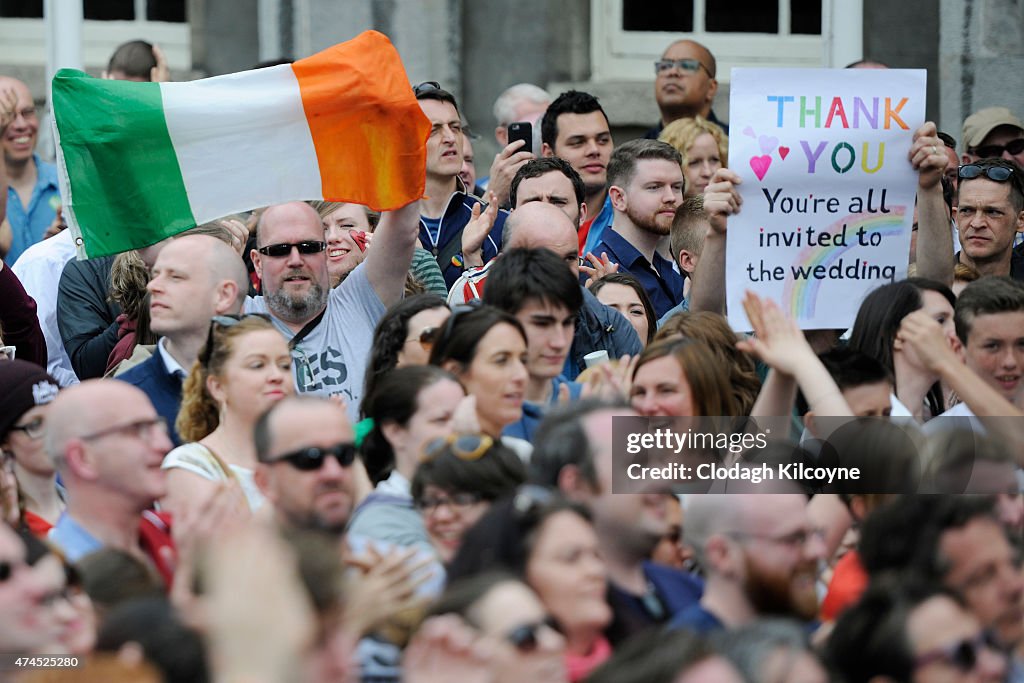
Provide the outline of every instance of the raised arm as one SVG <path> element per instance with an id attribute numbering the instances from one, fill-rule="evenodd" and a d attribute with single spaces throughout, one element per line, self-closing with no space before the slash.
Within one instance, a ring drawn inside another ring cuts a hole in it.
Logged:
<path id="1" fill-rule="evenodd" d="M 384 305 L 388 307 L 402 298 L 406 276 L 409 271 L 415 246 L 418 242 L 419 218 L 419 202 L 415 201 L 397 210 L 383 213 L 374 235 L 372 246 L 368 249 L 365 264 L 369 281 Z"/>
<path id="2" fill-rule="evenodd" d="M 704 209 L 710 221 L 700 258 L 695 269 L 690 294 L 690 312 L 709 311 L 720 314 L 726 311 L 726 288 L 725 278 L 727 217 L 739 212 L 742 201 L 735 186 L 741 183 L 739 175 L 723 167 L 716 172 L 704 193 Z"/>
<path id="3" fill-rule="evenodd" d="M 946 210 L 940 181 L 948 162 L 943 143 L 937 136 L 935 123 L 926 122 L 914 134 L 914 140 L 909 155 L 912 166 L 918 173 L 917 203 L 918 229 L 916 248 L 917 275 L 944 283 L 948 286 L 952 285 L 954 263 L 953 259 L 954 249 L 951 226 Z"/>
<path id="4" fill-rule="evenodd" d="M 818 415 L 844 417 L 853 415 L 838 387 L 807 341 L 803 333 L 792 320 L 786 317 L 773 301 L 760 299 L 756 294 L 748 291 L 744 301 L 744 308 L 756 335 L 737 344 L 738 348 L 756 355 L 775 372 L 790 377 L 803 392 L 811 409 Z M 771 413 L 758 413 L 764 407 L 756 405 L 752 416 L 789 415 L 792 410 L 792 401 L 785 405 L 770 405 Z M 778 395 L 784 397 L 781 390 Z"/>

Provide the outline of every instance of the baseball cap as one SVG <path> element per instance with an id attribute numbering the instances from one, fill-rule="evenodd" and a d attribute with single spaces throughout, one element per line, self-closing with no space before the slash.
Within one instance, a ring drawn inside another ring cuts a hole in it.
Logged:
<path id="1" fill-rule="evenodd" d="M 989 107 L 975 112 L 966 118 L 963 125 L 963 134 L 962 139 L 965 151 L 978 146 L 992 130 L 1000 126 L 1007 125 L 1012 126 L 1024 131 L 1024 123 L 1006 107 Z"/>

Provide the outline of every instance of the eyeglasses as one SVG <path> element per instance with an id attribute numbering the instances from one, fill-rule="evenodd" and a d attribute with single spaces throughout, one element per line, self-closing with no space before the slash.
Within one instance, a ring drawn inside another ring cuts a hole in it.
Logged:
<path id="1" fill-rule="evenodd" d="M 37 116 L 37 107 L 27 107 L 13 113 L 15 114 L 15 119 L 19 115 L 26 120 L 34 120 Z"/>
<path id="2" fill-rule="evenodd" d="M 711 76 L 711 71 L 697 59 L 687 58 L 686 59 L 672 60 L 667 59 L 659 60 L 654 63 L 655 73 L 659 75 L 676 68 L 689 73 L 695 73 L 702 68 Z"/>
<path id="3" fill-rule="evenodd" d="M 274 258 L 280 258 L 289 256 L 294 248 L 302 255 L 310 255 L 322 252 L 326 249 L 326 242 L 322 241 L 309 240 L 295 243 L 281 243 L 264 246 L 257 249 L 258 253 Z"/>
<path id="4" fill-rule="evenodd" d="M 0 346 L 0 356 L 5 357 L 9 360 L 15 360 L 16 352 L 16 346 L 9 345 L 7 346 Z"/>
<path id="5" fill-rule="evenodd" d="M 973 670 L 978 662 L 980 650 L 985 648 L 998 649 L 990 635 L 983 631 L 971 638 L 962 640 L 945 647 L 939 648 L 921 655 L 915 659 L 914 664 L 915 670 L 926 666 L 938 661 L 944 661 L 965 673 Z"/>
<path id="6" fill-rule="evenodd" d="M 431 461 L 440 455 L 443 450 L 448 449 L 459 459 L 465 461 L 477 461 L 494 446 L 494 440 L 489 435 L 481 434 L 463 433 L 465 434 L 451 434 L 443 438 L 436 439 L 430 442 L 425 450 L 425 461 Z"/>
<path id="7" fill-rule="evenodd" d="M 792 548 L 803 547 L 812 539 L 823 541 L 825 534 L 824 530 L 820 529 L 799 529 L 787 534 L 776 536 L 761 534 L 757 534 L 740 531 L 731 531 L 724 534 L 734 538 L 743 538 L 759 540 L 780 545 L 788 546 Z"/>
<path id="8" fill-rule="evenodd" d="M 442 89 L 439 83 L 435 81 L 427 81 L 413 86 L 413 93 L 418 97 L 423 93 Z"/>
<path id="9" fill-rule="evenodd" d="M 30 439 L 37 440 L 43 436 L 45 432 L 45 420 L 41 417 L 37 417 L 27 423 L 10 426 L 10 431 L 23 431 Z"/>
<path id="10" fill-rule="evenodd" d="M 271 323 L 271 318 L 268 314 L 260 313 L 250 313 L 242 315 L 220 315 L 212 317 L 205 346 L 201 351 L 198 359 L 205 367 L 208 363 L 214 347 L 214 328 L 218 325 L 225 328 L 233 327 L 243 320 L 254 317 Z"/>
<path id="11" fill-rule="evenodd" d="M 349 468 L 356 460 L 357 448 L 353 442 L 343 442 L 329 448 L 308 447 L 286 454 L 269 461 L 271 463 L 286 462 L 295 469 L 302 471 L 312 471 L 320 469 L 326 461 L 328 457 L 333 456 L 342 468 Z"/>
<path id="12" fill-rule="evenodd" d="M 508 632 L 505 637 L 506 641 L 513 645 L 519 653 L 528 654 L 537 651 L 540 646 L 540 633 L 545 629 L 560 630 L 556 621 L 552 617 L 548 617 L 543 620 L 522 625 Z"/>
<path id="13" fill-rule="evenodd" d="M 999 158 L 1005 153 L 1012 155 L 1017 155 L 1024 152 L 1024 138 L 1019 138 L 1009 142 L 1005 145 L 986 145 L 974 148 L 972 153 L 981 158 Z"/>
<path id="14" fill-rule="evenodd" d="M 414 502 L 416 508 L 423 514 L 431 514 L 437 509 L 442 506 L 447 506 L 451 509 L 459 510 L 470 506 L 480 502 L 483 498 L 481 494 L 474 492 L 457 492 L 447 496 L 425 496 L 418 499 Z"/>
<path id="15" fill-rule="evenodd" d="M 94 440 L 115 434 L 119 434 L 146 440 L 151 440 L 155 434 L 166 436 L 168 432 L 167 421 L 161 415 L 156 417 L 138 420 L 125 424 L 111 427 L 80 437 L 84 441 Z"/>

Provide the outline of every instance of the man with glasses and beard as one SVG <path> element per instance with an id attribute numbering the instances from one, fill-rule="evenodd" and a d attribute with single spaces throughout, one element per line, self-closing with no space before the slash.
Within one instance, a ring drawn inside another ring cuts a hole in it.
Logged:
<path id="1" fill-rule="evenodd" d="M 304 202 L 293 202 L 269 207 L 260 217 L 256 234 L 256 248 L 251 251 L 252 261 L 261 281 L 263 295 L 247 301 L 246 313 L 269 313 L 275 325 L 288 338 L 294 362 L 297 392 L 340 397 L 347 403 L 350 417 L 355 418 L 362 399 L 366 361 L 371 350 L 374 328 L 388 307 L 400 299 L 417 240 L 418 204 L 414 202 L 396 211 L 383 214 L 365 260 L 336 288 L 330 289 L 323 225 L 316 211 Z"/>
<path id="2" fill-rule="evenodd" d="M 255 481 L 275 510 L 281 527 L 320 531 L 340 535 L 344 532 L 353 508 L 356 494 L 354 431 L 342 407 L 332 401 L 311 397 L 288 397 L 275 404 L 258 421 L 253 432 L 259 464 L 255 474 Z"/>
<path id="3" fill-rule="evenodd" d="M 694 496 L 687 508 L 687 536 L 705 573 L 705 591 L 700 601 L 683 610 L 670 624 L 674 627 L 691 629 L 701 633 L 739 627 L 765 616 L 787 617 L 809 623 L 816 618 L 818 605 L 816 590 L 818 563 L 824 557 L 825 546 L 820 533 L 811 528 L 806 509 L 807 499 L 803 494 L 709 494 Z"/>
<path id="4" fill-rule="evenodd" d="M 658 319 L 684 299 L 684 278 L 675 271 L 670 260 L 657 252 L 663 241 L 665 250 L 677 208 L 682 204 L 684 180 L 681 168 L 682 158 L 678 151 L 664 142 L 640 139 L 625 143 L 613 152 L 608 168 L 608 192 L 614 212 L 613 226 L 604 233 L 599 243 L 590 251 L 597 255 L 607 254 L 611 261 L 619 264 L 619 271 L 628 273 L 639 279 L 654 305 Z"/>

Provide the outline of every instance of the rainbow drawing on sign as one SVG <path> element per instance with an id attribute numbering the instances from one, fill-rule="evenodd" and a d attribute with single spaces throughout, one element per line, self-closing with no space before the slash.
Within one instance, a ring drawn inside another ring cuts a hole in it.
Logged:
<path id="1" fill-rule="evenodd" d="M 907 210 L 906 206 L 894 206 L 888 214 L 867 213 L 853 214 L 829 226 L 827 231 L 834 234 L 842 231 L 845 224 L 848 237 L 846 245 L 836 245 L 805 247 L 798 254 L 790 266 L 783 294 L 783 302 L 788 301 L 791 315 L 797 320 L 813 317 L 821 285 L 827 279 L 810 276 L 816 267 L 838 270 L 840 277 L 856 280 L 873 279 L 866 275 L 879 266 L 868 266 L 868 262 L 844 264 L 840 259 L 854 247 L 858 246 L 857 233 L 862 229 L 866 240 L 878 234 L 882 239 L 899 235 L 903 229 L 904 219 Z M 886 266 L 885 271 L 893 267 Z M 830 276 L 827 280 L 836 279 Z"/>

